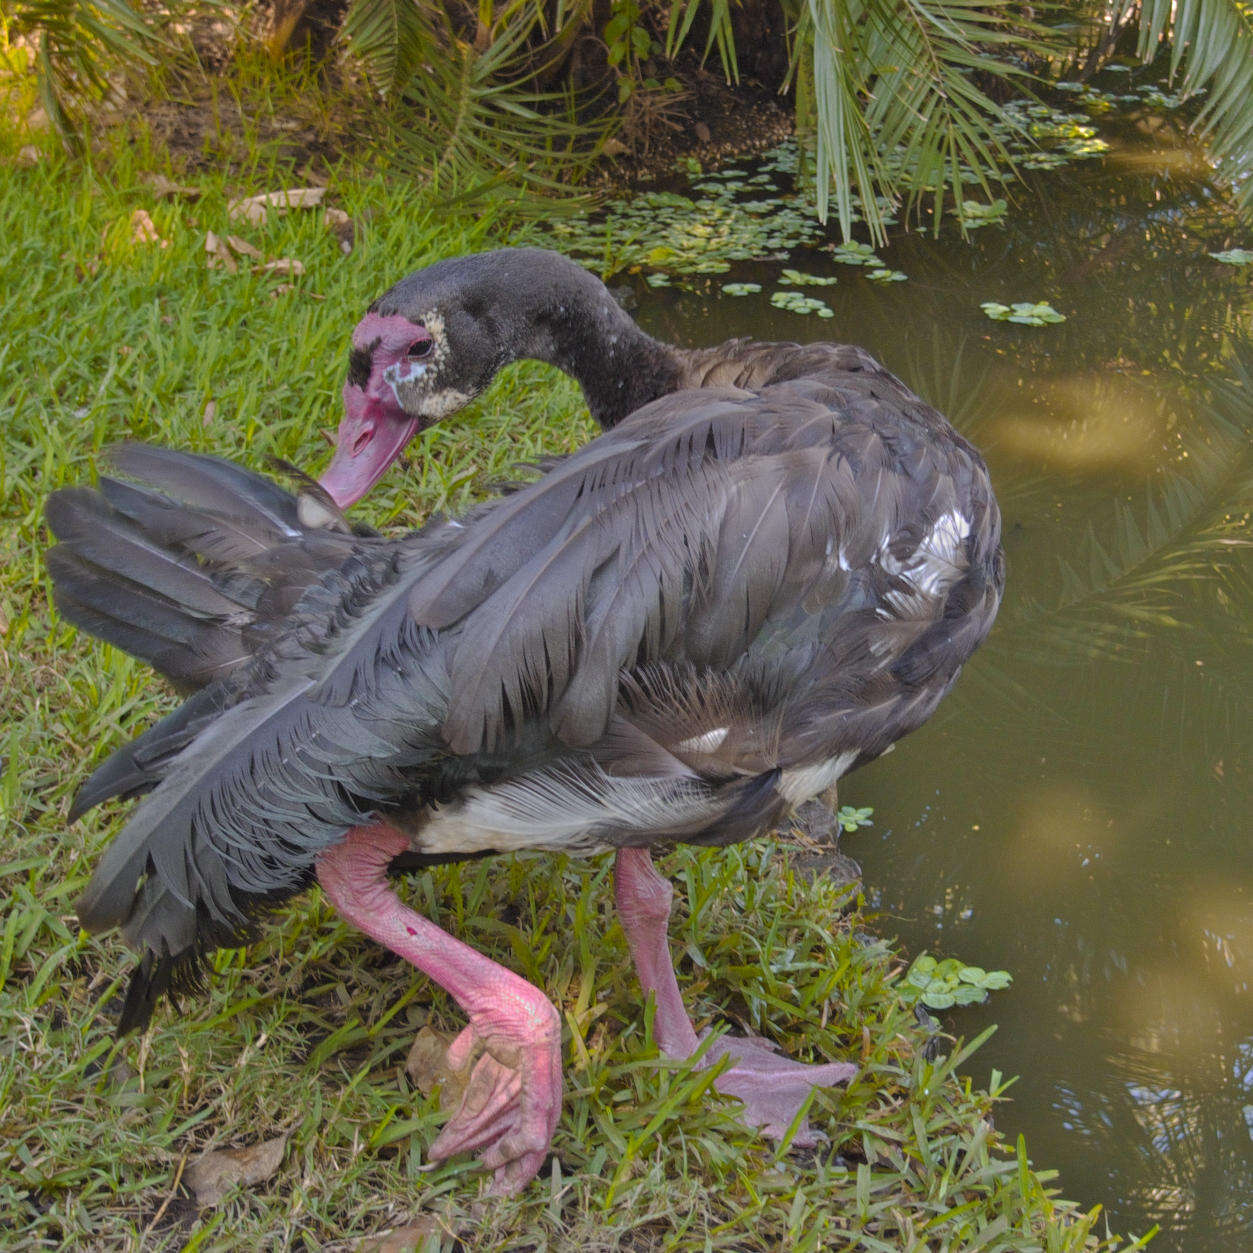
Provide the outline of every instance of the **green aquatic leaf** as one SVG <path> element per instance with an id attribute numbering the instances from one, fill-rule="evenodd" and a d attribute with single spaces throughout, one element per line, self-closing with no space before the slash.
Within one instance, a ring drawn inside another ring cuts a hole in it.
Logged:
<path id="1" fill-rule="evenodd" d="M 733 282 L 724 284 L 721 288 L 722 292 L 731 296 L 742 296 L 762 292 L 761 284 L 750 282 Z"/>
<path id="2" fill-rule="evenodd" d="M 1253 249 L 1234 248 L 1218 252 L 1208 253 L 1212 258 L 1225 264 L 1240 266 L 1253 264 Z"/>
<path id="3" fill-rule="evenodd" d="M 982 984 L 984 988 L 991 990 L 1000 990 L 1008 987 L 1012 982 L 1012 976 L 1009 972 L 1002 970 L 986 971 Z"/>
<path id="4" fill-rule="evenodd" d="M 960 205 L 949 210 L 950 214 L 956 216 L 967 229 L 973 229 L 992 224 L 999 224 L 1003 222 L 1007 209 L 1007 201 L 1001 197 L 988 204 L 972 200 L 963 200 Z"/>
<path id="5" fill-rule="evenodd" d="M 961 984 L 953 989 L 952 993 L 955 1003 L 960 1006 L 981 1003 L 987 1000 L 987 991 L 983 987 L 967 984 Z"/>
<path id="6" fill-rule="evenodd" d="M 784 268 L 781 272 L 779 280 L 781 283 L 802 286 L 828 286 L 836 284 L 839 280 L 834 276 L 820 276 L 798 271 L 790 268 Z"/>
<path id="7" fill-rule="evenodd" d="M 870 280 L 878 282 L 898 282 L 907 280 L 908 275 L 901 271 L 884 268 L 868 271 L 867 276 Z"/>
<path id="8" fill-rule="evenodd" d="M 836 261 L 842 264 L 874 266 L 882 268 L 883 264 L 880 258 L 876 255 L 873 247 L 864 243 L 853 241 L 832 246 L 830 250 L 832 255 Z"/>
<path id="9" fill-rule="evenodd" d="M 1011 307 L 997 302 L 987 301 L 980 305 L 986 316 L 993 320 L 1036 326 L 1066 321 L 1065 315 L 1059 313 L 1047 303 L 1015 302 Z"/>
<path id="10" fill-rule="evenodd" d="M 932 1009 L 944 1009 L 953 1007 L 957 1002 L 956 996 L 952 992 L 945 990 L 927 990 L 920 998 L 923 1004 Z"/>

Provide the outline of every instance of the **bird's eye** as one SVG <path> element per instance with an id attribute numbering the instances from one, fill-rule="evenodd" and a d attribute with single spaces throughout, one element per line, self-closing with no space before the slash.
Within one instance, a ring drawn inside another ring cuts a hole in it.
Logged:
<path id="1" fill-rule="evenodd" d="M 429 356 L 433 347 L 433 340 L 429 338 L 417 341 L 410 346 L 407 352 L 408 359 L 420 359 Z"/>

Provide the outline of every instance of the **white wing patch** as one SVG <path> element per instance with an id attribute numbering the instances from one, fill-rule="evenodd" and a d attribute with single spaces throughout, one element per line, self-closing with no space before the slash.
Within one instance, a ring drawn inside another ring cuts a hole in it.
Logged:
<path id="1" fill-rule="evenodd" d="M 814 764 L 783 771 L 777 785 L 778 792 L 790 805 L 797 805 L 818 795 L 834 784 L 859 756 L 856 749 Z"/>
<path id="2" fill-rule="evenodd" d="M 660 836 L 716 812 L 708 792 L 693 785 L 694 780 L 614 777 L 594 766 L 580 770 L 558 767 L 537 771 L 489 787 L 473 788 L 453 804 L 432 808 L 430 819 L 414 832 L 414 848 L 423 853 L 542 850 L 592 854 L 617 846 L 604 837 L 608 831 L 654 832 Z"/>
<path id="3" fill-rule="evenodd" d="M 928 613 L 927 601 L 943 597 L 966 570 L 966 562 L 961 552 L 962 546 L 970 533 L 970 519 L 954 508 L 940 516 L 912 554 L 902 560 L 894 557 L 889 549 L 889 538 L 885 536 L 876 558 L 881 567 L 890 574 L 903 579 L 912 587 L 910 591 L 899 590 L 888 593 L 885 599 L 892 610 L 903 618 Z"/>
<path id="4" fill-rule="evenodd" d="M 729 727 L 719 727 L 702 734 L 688 738 L 675 744 L 675 751 L 689 753 L 707 753 L 715 751 L 725 739 L 728 733 Z"/>

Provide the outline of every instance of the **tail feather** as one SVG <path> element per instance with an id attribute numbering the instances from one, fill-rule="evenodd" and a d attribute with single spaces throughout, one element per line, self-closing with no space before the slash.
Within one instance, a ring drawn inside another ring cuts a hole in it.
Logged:
<path id="1" fill-rule="evenodd" d="M 102 476 L 97 489 L 69 488 L 53 493 L 46 506 L 47 523 L 61 542 L 47 554 L 58 608 L 68 621 L 145 661 L 184 690 L 198 688 L 236 669 L 270 641 L 309 587 L 346 560 L 355 545 L 365 542 L 330 505 L 319 500 L 316 527 L 301 522 L 301 499 L 261 476 L 217 458 L 127 443 L 106 453 L 108 464 L 129 479 Z"/>
<path id="2" fill-rule="evenodd" d="M 145 793 L 157 785 L 172 761 L 226 706 L 226 698 L 219 686 L 211 686 L 200 691 L 133 741 L 114 751 L 79 788 L 69 811 L 68 820 L 73 822 L 94 807 L 114 797 L 129 798 Z"/>

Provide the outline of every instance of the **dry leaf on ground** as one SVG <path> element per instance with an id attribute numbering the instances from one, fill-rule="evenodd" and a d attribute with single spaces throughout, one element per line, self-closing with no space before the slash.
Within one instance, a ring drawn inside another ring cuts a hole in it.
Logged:
<path id="1" fill-rule="evenodd" d="M 295 208 L 313 208 L 319 206 L 326 193 L 326 189 L 311 187 L 276 191 L 233 200 L 227 204 L 228 214 L 232 219 L 243 219 L 255 225 L 265 223 L 269 209 L 274 209 L 279 212 Z"/>
<path id="2" fill-rule="evenodd" d="M 454 1108 L 459 1104 L 469 1080 L 473 1063 L 478 1058 L 473 1055 L 465 1069 L 455 1070 L 450 1067 L 447 1060 L 448 1048 L 456 1037 L 424 1025 L 418 1032 L 405 1063 L 405 1072 L 423 1094 L 429 1096 L 436 1088 L 440 1088 L 440 1105 L 445 1108 Z"/>
<path id="3" fill-rule="evenodd" d="M 252 259 L 261 260 L 263 256 L 262 252 L 247 241 L 237 236 L 227 235 L 226 242 L 235 253 Z"/>
<path id="4" fill-rule="evenodd" d="M 410 1253 L 414 1250 L 420 1250 L 428 1240 L 434 1238 L 437 1242 L 446 1232 L 434 1215 L 421 1215 L 408 1224 L 377 1236 L 367 1237 L 359 1241 L 355 1247 L 355 1253 Z"/>
<path id="5" fill-rule="evenodd" d="M 253 274 L 271 273 L 293 277 L 304 275 L 304 267 L 302 262 L 293 258 L 278 258 L 253 267 Z"/>
<path id="6" fill-rule="evenodd" d="M 333 207 L 327 207 L 324 211 L 324 223 L 328 230 L 338 238 L 340 250 L 346 255 L 352 252 L 355 240 L 355 225 L 351 217 L 343 210 Z"/>
<path id="7" fill-rule="evenodd" d="M 202 191 L 198 187 L 176 183 L 160 172 L 149 172 L 142 178 L 156 197 L 164 199 L 179 198 L 193 200 L 200 198 Z"/>
<path id="8" fill-rule="evenodd" d="M 246 1148 L 211 1150 L 187 1166 L 182 1178 L 192 1190 L 200 1206 L 215 1206 L 236 1186 L 255 1186 L 266 1182 L 276 1174 L 283 1156 L 287 1139 L 285 1134 Z"/>
<path id="9" fill-rule="evenodd" d="M 141 208 L 137 208 L 133 212 L 130 219 L 132 241 L 138 243 L 157 243 L 164 249 L 169 246 L 169 241 L 161 237 L 151 217 L 147 211 Z"/>
<path id="10" fill-rule="evenodd" d="M 208 268 L 224 268 L 230 273 L 235 273 L 238 267 L 235 259 L 226 243 L 213 232 L 209 230 L 206 234 L 204 247 L 208 257 Z"/>

